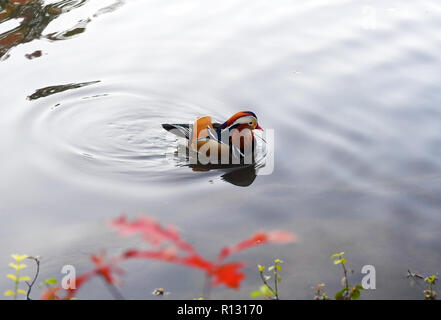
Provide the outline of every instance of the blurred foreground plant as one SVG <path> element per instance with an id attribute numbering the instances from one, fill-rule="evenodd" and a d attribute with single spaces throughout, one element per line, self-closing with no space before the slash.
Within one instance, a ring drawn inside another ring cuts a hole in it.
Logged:
<path id="1" fill-rule="evenodd" d="M 146 217 L 141 217 L 131 222 L 123 216 L 110 222 L 110 226 L 115 229 L 121 235 L 126 236 L 141 235 L 144 240 L 151 245 L 153 249 L 130 249 L 114 257 L 107 258 L 105 254 L 92 255 L 91 259 L 94 264 L 94 268 L 76 278 L 75 288 L 64 290 L 64 296 L 60 296 L 61 288 L 55 287 L 48 288 L 43 295 L 43 298 L 56 299 L 72 299 L 80 288 L 84 286 L 92 277 L 99 277 L 104 280 L 113 296 L 117 299 L 124 299 L 117 287 L 120 283 L 118 278 L 123 272 L 118 266 L 123 262 L 130 259 L 151 259 L 185 266 L 203 271 L 206 278 L 206 283 L 203 293 L 203 298 L 208 298 L 210 291 L 213 286 L 223 285 L 232 289 L 238 289 L 245 277 L 242 269 L 246 263 L 242 261 L 225 262 L 225 260 L 234 254 L 253 247 L 267 243 L 288 243 L 297 241 L 297 236 L 292 233 L 283 231 L 257 232 L 249 238 L 232 246 L 223 247 L 216 259 L 208 259 L 204 257 L 188 242 L 184 240 L 174 226 L 163 226 L 153 219 Z M 280 270 L 280 260 L 276 261 L 274 266 L 275 278 L 280 280 L 277 272 Z M 277 287 L 275 292 L 277 298 Z"/>
<path id="2" fill-rule="evenodd" d="M 429 284 L 429 288 L 428 289 L 424 291 L 426 300 L 436 300 L 436 296 L 437 296 L 436 292 L 433 290 L 433 286 L 434 286 L 437 279 L 436 275 L 431 275 L 425 279 L 425 282 Z"/>
<path id="3" fill-rule="evenodd" d="M 423 291 L 425 298 L 425 300 L 436 300 L 437 294 L 434 288 L 435 285 L 439 278 L 435 275 L 427 276 L 420 275 L 416 273 L 414 273 L 409 270 L 408 269 L 408 273 L 407 278 L 411 278 L 411 279 L 416 281 L 420 280 L 424 280 L 427 286 Z"/>
<path id="4" fill-rule="evenodd" d="M 359 283 L 353 286 L 349 284 L 348 279 L 348 271 L 346 267 L 347 259 L 343 257 L 344 252 L 339 252 L 341 253 L 336 253 L 331 256 L 331 259 L 334 259 L 334 265 L 341 265 L 344 275 L 342 279 L 341 278 L 341 283 L 344 288 L 340 291 L 336 293 L 335 298 L 337 300 L 357 300 L 360 296 L 360 290 L 363 290 L 363 288 Z"/>
<path id="5" fill-rule="evenodd" d="M 329 298 L 326 294 L 325 290 L 324 289 L 325 285 L 324 283 L 320 283 L 315 287 L 313 287 L 311 288 L 315 290 L 314 299 L 315 300 L 329 300 Z"/>
<path id="6" fill-rule="evenodd" d="M 283 261 L 279 259 L 274 259 L 274 265 L 268 267 L 267 271 L 271 272 L 274 279 L 274 285 L 272 286 L 267 282 L 271 279 L 271 275 L 265 275 L 265 266 L 259 265 L 258 266 L 261 281 L 263 283 L 258 290 L 255 291 L 250 294 L 250 297 L 254 298 L 262 296 L 268 299 L 273 300 L 279 300 L 278 285 L 282 280 L 278 272 L 282 270 L 281 263 L 282 265 Z"/>
<path id="7" fill-rule="evenodd" d="M 335 294 L 335 300 L 357 300 L 360 296 L 360 291 L 364 289 L 359 283 L 353 286 L 349 284 L 348 279 L 348 270 L 346 266 L 347 259 L 343 257 L 344 252 L 339 252 L 341 253 L 336 253 L 331 256 L 333 260 L 334 265 L 341 265 L 343 272 L 343 276 L 341 280 L 341 284 L 344 288 Z M 327 300 L 329 299 L 325 292 L 323 288 L 324 284 L 320 283 L 317 287 L 312 287 L 316 292 L 313 299 L 320 300 Z"/>
<path id="8" fill-rule="evenodd" d="M 60 288 L 56 286 L 59 282 L 54 278 L 49 278 L 39 284 L 39 287 L 45 287 L 44 294 L 43 292 L 42 299 L 45 300 L 61 300 L 61 297 L 57 294 L 60 290 Z"/>
<path id="9" fill-rule="evenodd" d="M 28 257 L 27 255 L 23 255 L 13 254 L 12 257 L 15 261 L 15 263 L 9 263 L 9 266 L 14 269 L 15 269 L 15 274 L 8 274 L 7 277 L 14 281 L 14 289 L 12 290 L 8 290 L 3 294 L 6 296 L 13 296 L 14 300 L 16 300 L 18 294 L 22 294 L 26 295 L 27 292 L 24 290 L 19 288 L 20 283 L 30 280 L 30 277 L 26 276 L 20 276 L 20 270 L 25 268 L 28 266 L 27 265 L 20 262 Z"/>

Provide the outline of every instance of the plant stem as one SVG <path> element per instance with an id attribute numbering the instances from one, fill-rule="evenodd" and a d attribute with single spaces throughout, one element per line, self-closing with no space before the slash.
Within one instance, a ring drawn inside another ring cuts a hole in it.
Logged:
<path id="1" fill-rule="evenodd" d="M 275 287 L 275 296 L 276 300 L 279 300 L 278 293 L 278 274 L 277 263 L 275 266 L 275 281 L 274 279 Z"/>
<path id="2" fill-rule="evenodd" d="M 15 283 L 14 296 L 14 300 L 18 299 L 17 298 L 18 289 L 19 281 L 19 268 L 17 268 L 16 270 L 15 277 L 16 275 Z M 21 263 L 17 262 L 17 266 L 21 265 L 19 264 Z"/>
<path id="3" fill-rule="evenodd" d="M 125 300 L 124 296 L 121 293 L 117 287 L 111 283 L 108 282 L 104 279 L 103 279 L 106 284 L 109 291 L 114 298 L 114 299 L 119 300 Z"/>
<path id="4" fill-rule="evenodd" d="M 32 257 L 28 257 L 28 259 L 31 259 L 35 261 L 36 263 L 37 269 L 36 267 L 36 272 L 33 279 L 31 283 L 30 283 L 26 281 L 27 286 L 28 284 L 28 289 L 26 297 L 27 300 L 32 300 L 30 299 L 30 295 L 33 285 L 34 285 L 37 278 L 39 274 L 40 266 L 40 262 L 38 258 Z"/>
<path id="5" fill-rule="evenodd" d="M 267 282 L 264 277 L 264 276 L 263 272 L 260 272 L 260 276 L 262 281 L 268 288 L 273 294 L 278 301 L 278 297 L 276 292 Z"/>
<path id="6" fill-rule="evenodd" d="M 347 270 L 344 263 L 342 263 L 342 267 L 344 272 L 345 283 L 346 293 L 345 291 L 346 298 L 349 298 L 350 297 L 349 292 L 349 287 L 347 275 Z"/>
<path id="7" fill-rule="evenodd" d="M 211 285 L 210 281 L 211 279 L 209 275 L 207 274 L 206 273 L 205 277 L 203 289 L 203 291 L 202 295 L 203 299 L 209 299 L 211 291 Z"/>

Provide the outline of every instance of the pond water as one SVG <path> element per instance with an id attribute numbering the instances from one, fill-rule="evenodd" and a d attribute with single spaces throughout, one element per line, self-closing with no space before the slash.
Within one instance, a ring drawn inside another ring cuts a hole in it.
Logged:
<path id="1" fill-rule="evenodd" d="M 61 266 L 72 263 L 79 273 L 90 268 L 89 255 L 105 250 L 111 254 L 141 243 L 141 239 L 121 239 L 105 225 L 123 213 L 134 218 L 143 213 L 179 227 L 185 238 L 208 257 L 214 257 L 222 245 L 233 244 L 259 230 L 281 229 L 297 233 L 300 241 L 294 244 L 261 246 L 238 255 L 237 259 L 248 261 L 245 282 L 238 292 L 216 287 L 211 297 L 244 299 L 259 285 L 256 264 L 270 264 L 275 257 L 285 260 L 281 298 L 312 299 L 312 286 L 324 281 L 329 295 L 339 290 L 341 273 L 328 257 L 335 252 L 345 251 L 353 271 L 352 281 L 360 281 L 362 265 L 375 265 L 377 289 L 361 293 L 365 299 L 423 298 L 421 287 L 411 287 L 405 276 L 408 269 L 428 274 L 441 271 L 441 33 L 441 6 L 439 1 L 322 1 L 221 1 L 85 1 L 2 0 L 0 16 L 0 238 L 0 274 L 8 274 L 11 253 L 24 253 L 43 256 L 41 278 L 61 277 Z M 203 114 L 225 120 L 239 110 L 255 111 L 263 128 L 275 130 L 274 173 L 255 177 L 253 172 L 244 172 L 229 179 L 222 170 L 196 171 L 167 157 L 176 145 L 166 134 L 160 123 L 188 122 Z M 127 271 L 121 291 L 127 298 L 150 299 L 153 288 L 162 287 L 171 292 L 169 299 L 189 299 L 201 296 L 204 278 L 198 271 L 158 262 L 140 261 L 124 264 Z M 111 298 L 98 278 L 78 293 L 78 298 Z M 0 290 L 10 289 L 11 280 L 0 276 Z"/>

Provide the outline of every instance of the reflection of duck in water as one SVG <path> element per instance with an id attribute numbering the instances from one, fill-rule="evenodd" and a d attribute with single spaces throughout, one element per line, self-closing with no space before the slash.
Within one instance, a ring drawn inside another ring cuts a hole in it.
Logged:
<path id="1" fill-rule="evenodd" d="M 254 181 L 257 175 L 257 172 L 255 164 L 244 166 L 245 165 L 227 166 L 222 166 L 195 164 L 188 165 L 195 171 L 209 171 L 215 169 L 223 169 L 228 168 L 228 171 L 221 176 L 222 180 L 237 186 L 246 187 L 251 185 Z"/>
<path id="2" fill-rule="evenodd" d="M 257 117 L 253 112 L 247 111 L 242 111 L 235 114 L 223 123 L 213 123 L 211 117 L 207 116 L 196 119 L 193 124 L 162 124 L 163 128 L 175 134 L 188 140 L 187 148 L 192 152 L 197 154 L 197 160 L 203 164 L 210 164 L 215 165 L 219 164 L 219 159 L 222 165 L 229 164 L 236 164 L 241 163 L 233 160 L 241 159 L 249 157 L 253 157 L 255 149 L 255 139 L 253 131 L 256 129 L 263 130 L 258 124 Z"/>
<path id="3" fill-rule="evenodd" d="M 237 186 L 246 187 L 251 185 L 254 181 L 257 175 L 256 173 L 256 169 L 254 165 L 250 165 L 243 168 L 231 171 L 221 176 L 221 177 L 224 181 L 228 182 Z"/>
<path id="4" fill-rule="evenodd" d="M 257 129 L 263 130 L 258 124 L 257 117 L 253 112 L 247 111 L 242 111 L 237 113 L 223 123 L 213 123 L 211 117 L 207 116 L 196 119 L 193 124 L 162 124 L 163 128 L 187 140 L 186 151 L 190 161 L 189 166 L 195 171 L 207 171 L 215 169 L 229 169 L 230 171 L 221 176 L 223 180 L 239 186 L 248 186 L 252 184 L 256 176 L 256 171 L 254 163 L 254 159 L 256 142 L 253 130 Z"/>

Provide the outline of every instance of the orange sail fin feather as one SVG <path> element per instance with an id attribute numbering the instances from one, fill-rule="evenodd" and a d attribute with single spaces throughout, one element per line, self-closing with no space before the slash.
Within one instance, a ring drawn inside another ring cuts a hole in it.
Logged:
<path id="1" fill-rule="evenodd" d="M 198 118 L 193 124 L 193 128 L 192 126 L 193 132 L 192 138 L 189 146 L 193 147 L 197 144 L 197 140 L 200 138 L 209 136 L 208 128 L 214 130 L 211 117 L 209 116 L 205 116 L 200 118 Z M 199 149 L 198 147 L 197 150 Z"/>

